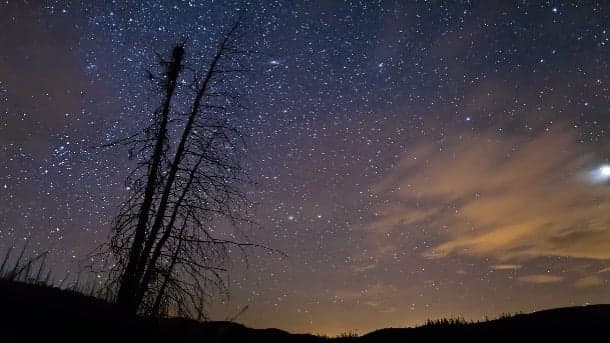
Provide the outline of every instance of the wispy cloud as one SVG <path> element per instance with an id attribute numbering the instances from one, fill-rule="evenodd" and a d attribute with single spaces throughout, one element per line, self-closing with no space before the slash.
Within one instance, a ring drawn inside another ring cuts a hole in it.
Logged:
<path id="1" fill-rule="evenodd" d="M 548 131 L 541 130 L 540 134 L 525 136 L 500 135 L 496 132 L 475 135 L 471 133 L 458 135 L 435 142 L 423 142 L 416 144 L 402 160 L 399 166 L 378 185 L 375 191 L 388 198 L 388 205 L 380 210 L 367 227 L 370 233 L 389 233 L 420 227 L 441 237 L 440 241 L 425 252 L 425 257 L 436 258 L 457 254 L 495 258 L 499 261 L 520 260 L 544 256 L 563 256 L 596 259 L 610 259 L 610 186 L 587 182 L 585 175 L 593 165 L 594 158 L 569 127 L 555 126 Z M 495 269 L 517 269 L 516 265 L 498 264 Z"/>
<path id="2" fill-rule="evenodd" d="M 606 267 L 598 271 L 598 273 L 605 273 L 610 272 L 610 267 Z"/>
<path id="3" fill-rule="evenodd" d="M 396 287 L 392 285 L 381 283 L 373 283 L 359 290 L 348 289 L 338 290 L 335 293 L 337 297 L 345 299 L 367 299 L 376 298 L 393 293 L 397 291 Z"/>
<path id="4" fill-rule="evenodd" d="M 376 264 L 367 264 L 365 265 L 360 265 L 354 266 L 351 268 L 354 273 L 364 273 L 372 270 L 376 268 Z"/>
<path id="5" fill-rule="evenodd" d="M 598 276 L 596 275 L 591 275 L 579 279 L 575 281 L 574 286 L 580 288 L 596 287 L 604 284 L 604 280 Z"/>
<path id="6" fill-rule="evenodd" d="M 364 305 L 373 308 L 378 312 L 383 313 L 391 313 L 396 311 L 396 307 L 387 305 L 387 299 L 397 295 L 400 289 L 390 284 L 380 283 L 381 282 L 371 284 L 359 290 L 349 289 L 340 289 L 335 291 L 335 298 L 340 301 L 347 301 Z"/>
<path id="7" fill-rule="evenodd" d="M 496 264 L 498 265 L 493 265 L 492 264 L 491 269 L 496 270 L 517 270 L 521 268 L 523 266 L 516 264 Z"/>
<path id="8" fill-rule="evenodd" d="M 370 301 L 364 301 L 363 303 L 368 306 L 372 307 L 376 307 L 380 306 L 380 303 L 378 301 L 374 301 L 368 300 Z"/>
<path id="9" fill-rule="evenodd" d="M 528 283 L 541 284 L 554 283 L 561 282 L 564 278 L 561 276 L 554 275 L 550 274 L 533 274 L 529 275 L 525 275 L 518 278 L 519 281 Z"/>

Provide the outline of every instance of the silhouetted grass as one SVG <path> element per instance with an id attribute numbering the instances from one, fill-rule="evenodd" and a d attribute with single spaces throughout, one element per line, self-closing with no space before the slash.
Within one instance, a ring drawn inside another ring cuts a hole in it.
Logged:
<path id="1" fill-rule="evenodd" d="M 0 266 L 0 279 L 8 281 L 15 281 L 35 284 L 48 285 L 52 282 L 51 277 L 51 273 L 45 264 L 48 251 L 43 252 L 31 258 L 24 257 L 28 245 L 26 241 L 15 261 L 11 263 L 11 259 L 14 248 L 14 246 L 10 246 L 5 255 Z"/>
<path id="2" fill-rule="evenodd" d="M 56 288 L 73 291 L 85 295 L 103 298 L 104 292 L 99 286 L 99 283 L 89 275 L 86 277 L 79 273 L 72 279 L 69 271 L 65 276 L 58 281 L 54 278 L 50 269 L 46 264 L 49 251 L 44 251 L 32 256 L 27 252 L 29 241 L 25 241 L 17 255 L 15 255 L 16 245 L 14 244 L 8 247 L 0 265 L 0 280 L 51 287 Z"/>
<path id="3" fill-rule="evenodd" d="M 433 319 L 435 320 L 428 319 L 425 324 L 420 327 L 429 328 L 439 327 L 454 326 L 465 325 L 475 323 L 472 321 L 467 321 L 462 317 L 458 317 L 454 318 L 449 318 Z"/>

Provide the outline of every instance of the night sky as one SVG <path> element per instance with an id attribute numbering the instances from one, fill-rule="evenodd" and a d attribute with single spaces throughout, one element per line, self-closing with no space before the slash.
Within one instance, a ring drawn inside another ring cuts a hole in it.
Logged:
<path id="1" fill-rule="evenodd" d="M 187 60 L 205 55 L 236 17 L 247 11 L 248 43 L 260 51 L 242 86 L 248 109 L 238 123 L 249 134 L 246 158 L 249 173 L 258 183 L 250 193 L 257 203 L 255 218 L 261 226 L 247 231 L 250 241 L 285 251 L 287 258 L 256 250 L 251 251 L 248 268 L 236 259 L 230 277 L 232 297 L 211 307 L 212 319 L 224 319 L 250 305 L 238 321 L 254 327 L 275 327 L 289 331 L 334 334 L 349 330 L 364 333 L 380 327 L 417 325 L 429 318 L 460 316 L 476 320 L 504 313 L 592 303 L 610 303 L 610 111 L 610 4 L 602 2 L 439 2 L 311 2 L 89 1 L 79 3 L 8 0 L 0 3 L 0 253 L 29 239 L 32 253 L 51 249 L 49 264 L 58 280 L 69 271 L 74 275 L 86 254 L 108 237 L 112 220 L 127 192 L 123 183 L 131 165 L 125 148 L 101 149 L 91 148 L 131 134 L 152 118 L 149 111 L 160 103 L 143 71 L 156 63 L 155 51 L 167 57 L 173 44 L 187 38 Z"/>

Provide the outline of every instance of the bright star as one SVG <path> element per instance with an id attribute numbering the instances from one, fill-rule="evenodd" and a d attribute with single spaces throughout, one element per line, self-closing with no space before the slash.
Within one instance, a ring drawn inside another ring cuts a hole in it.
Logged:
<path id="1" fill-rule="evenodd" d="M 604 164 L 592 170 L 588 173 L 588 178 L 591 182 L 596 183 L 606 183 L 610 182 L 610 164 Z"/>

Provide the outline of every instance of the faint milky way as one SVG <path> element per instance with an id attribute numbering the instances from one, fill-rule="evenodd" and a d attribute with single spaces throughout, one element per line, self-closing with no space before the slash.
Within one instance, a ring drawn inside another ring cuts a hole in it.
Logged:
<path id="1" fill-rule="evenodd" d="M 242 83 L 247 110 L 238 123 L 250 135 L 247 165 L 258 186 L 252 193 L 258 204 L 256 218 L 262 227 L 247 233 L 251 240 L 287 252 L 287 259 L 253 251 L 247 271 L 238 260 L 231 275 L 231 302 L 213 305 L 212 318 L 223 319 L 250 305 L 239 320 L 251 326 L 333 334 L 347 330 L 365 332 L 379 327 L 413 325 L 429 318 L 457 315 L 477 319 L 502 313 L 585 303 L 610 302 L 610 187 L 608 175 L 610 109 L 610 6 L 603 2 L 454 2 L 308 2 L 286 1 L 238 2 L 164 1 L 134 2 L 5 1 L 0 4 L 0 242 L 0 253 L 30 237 L 33 251 L 53 250 L 49 262 L 58 278 L 76 270 L 79 260 L 108 234 L 110 222 L 126 192 L 123 181 L 130 167 L 125 150 L 91 148 L 131 133 L 147 120 L 157 101 L 143 71 L 156 64 L 156 52 L 166 56 L 172 44 L 187 38 L 188 60 L 196 64 L 205 60 L 208 48 L 238 14 L 247 11 L 248 43 L 261 52 Z"/>

